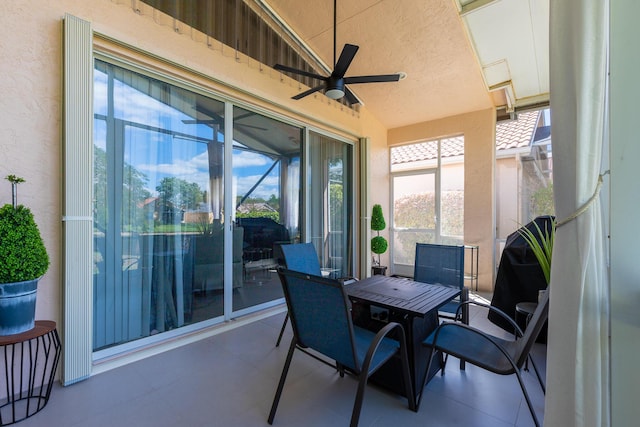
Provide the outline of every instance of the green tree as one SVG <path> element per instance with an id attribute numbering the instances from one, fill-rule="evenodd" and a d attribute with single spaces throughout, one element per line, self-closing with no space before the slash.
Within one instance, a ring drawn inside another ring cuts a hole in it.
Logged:
<path id="1" fill-rule="evenodd" d="M 277 211 L 279 211 L 280 207 L 280 200 L 275 194 L 271 194 L 268 201 L 266 203 L 270 206 Z"/>
<path id="2" fill-rule="evenodd" d="M 343 231 L 344 214 L 343 205 L 344 207 L 343 192 L 343 186 L 341 182 L 337 183 L 330 183 L 329 188 L 329 192 L 330 204 L 329 202 L 330 214 L 329 219 L 331 223 L 331 231 Z"/>
<path id="3" fill-rule="evenodd" d="M 435 229 L 435 202 L 434 193 L 424 193 L 420 194 L 415 194 L 403 197 L 396 200 L 394 208 L 394 222 L 397 227 L 406 228 L 431 229 Z"/>
<path id="4" fill-rule="evenodd" d="M 531 197 L 531 210 L 532 218 L 545 215 L 555 215 L 555 210 L 553 188 L 553 183 L 549 183 L 546 187 L 542 187 L 535 191 Z"/>
<path id="5" fill-rule="evenodd" d="M 396 200 L 394 207 L 394 224 L 397 228 L 411 230 L 406 232 L 398 232 L 395 237 L 394 258 L 401 263 L 412 264 L 415 251 L 415 243 L 435 243 L 435 216 L 435 193 L 422 193 L 409 195 Z M 460 191 L 447 191 L 441 195 L 441 222 L 442 243 L 459 244 L 457 236 L 464 236 L 464 193 Z"/>
<path id="6" fill-rule="evenodd" d="M 150 227 L 145 218 L 144 203 L 151 195 L 147 188 L 148 180 L 147 176 L 129 164 L 125 163 L 123 173 L 123 185 L 121 191 L 121 211 L 122 231 L 141 231 Z M 94 193 L 94 223 L 98 229 L 106 230 L 109 217 L 108 198 L 109 178 L 107 174 L 107 153 L 98 146 L 94 146 L 94 175 L 93 179 Z"/>
<path id="7" fill-rule="evenodd" d="M 161 222 L 166 223 L 177 223 L 181 218 L 181 213 L 190 209 L 196 209 L 202 201 L 202 192 L 197 183 L 191 183 L 185 180 L 174 177 L 164 177 L 156 188 L 159 194 L 159 207 L 161 214 Z"/>

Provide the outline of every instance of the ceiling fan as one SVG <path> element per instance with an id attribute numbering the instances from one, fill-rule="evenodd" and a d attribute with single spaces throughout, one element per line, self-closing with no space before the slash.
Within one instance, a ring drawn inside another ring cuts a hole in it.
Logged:
<path id="1" fill-rule="evenodd" d="M 337 100 L 345 96 L 350 104 L 354 104 L 359 103 L 358 98 L 344 85 L 349 84 L 354 84 L 399 81 L 401 76 L 397 74 L 344 77 L 360 46 L 349 44 L 345 44 L 338 60 L 336 62 L 336 20 L 337 16 L 336 9 L 337 0 L 334 0 L 334 11 L 333 58 L 334 68 L 329 76 L 324 76 L 317 74 L 279 64 L 274 65 L 274 69 L 282 71 L 305 76 L 322 81 L 323 83 L 308 90 L 291 97 L 297 100 L 324 89 L 327 97 Z"/>

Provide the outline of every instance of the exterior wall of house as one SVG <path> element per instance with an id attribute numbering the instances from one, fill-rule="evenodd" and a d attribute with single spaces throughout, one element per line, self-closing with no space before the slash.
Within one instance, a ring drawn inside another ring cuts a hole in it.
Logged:
<path id="1" fill-rule="evenodd" d="M 388 144 L 393 145 L 462 134 L 465 138 L 465 222 L 464 227 L 465 243 L 479 245 L 479 289 L 486 291 L 493 291 L 494 277 L 495 203 L 494 169 L 495 161 L 495 112 L 491 109 L 474 112 L 423 123 L 419 123 L 389 130 L 388 135 Z"/>
<path id="2" fill-rule="evenodd" d="M 496 160 L 496 199 L 497 207 L 496 218 L 497 240 L 506 239 L 506 237 L 518 228 L 518 225 L 521 221 L 519 213 L 519 171 L 518 164 L 515 157 L 509 157 Z"/>
<path id="3" fill-rule="evenodd" d="M 519 211 L 520 209 L 520 170 L 516 159 L 516 155 L 505 158 L 496 159 L 496 237 L 494 266 L 497 272 L 505 242 L 508 235 L 515 231 L 521 222 Z"/>
<path id="4" fill-rule="evenodd" d="M 2 2 L 0 18 L 0 42 L 3 58 L 1 62 L 0 99 L 0 177 L 14 174 L 27 179 L 18 189 L 18 201 L 32 209 L 51 258 L 51 267 L 39 284 L 36 318 L 56 320 L 61 325 L 63 297 L 62 273 L 62 181 L 63 89 L 62 85 L 63 55 L 62 21 L 65 12 L 91 22 L 95 32 L 201 73 L 193 81 L 213 91 L 234 97 L 275 112 L 355 140 L 360 136 L 370 136 L 374 150 L 385 153 L 372 159 L 374 178 L 382 195 L 388 184 L 384 183 L 386 166 L 382 167 L 386 157 L 386 129 L 363 108 L 357 113 L 321 96 L 295 101 L 289 98 L 299 91 L 298 84 L 267 67 L 260 71 L 260 64 L 241 55 L 237 60 L 234 50 L 217 45 L 208 48 L 205 40 L 183 29 L 183 33 L 174 31 L 170 21 L 151 14 L 144 4 L 140 14 L 133 12 L 130 1 L 88 0 L 63 0 L 52 2 L 33 0 L 7 0 Z M 0 179 L 0 204 L 11 203 L 11 187 L 8 181 Z M 135 61 L 143 56 L 130 49 L 127 53 Z M 163 67 L 159 60 L 151 63 L 152 67 Z"/>

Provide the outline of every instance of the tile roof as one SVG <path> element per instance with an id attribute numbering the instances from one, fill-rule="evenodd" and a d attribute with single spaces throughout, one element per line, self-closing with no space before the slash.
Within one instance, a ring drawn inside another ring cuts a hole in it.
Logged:
<path id="1" fill-rule="evenodd" d="M 391 148 L 391 163 L 396 164 L 407 163 L 417 161 L 436 159 L 438 146 L 436 141 L 430 141 L 419 143 L 396 147 Z M 450 157 L 464 155 L 464 136 L 455 137 L 442 139 L 442 157 Z"/>
<path id="2" fill-rule="evenodd" d="M 536 111 L 519 113 L 517 120 L 510 120 L 497 123 L 496 128 L 496 150 L 503 150 L 526 147 L 530 145 L 537 125 L 540 112 Z M 437 141 L 428 141 L 426 142 L 418 143 L 395 147 L 391 148 L 391 164 L 400 164 L 433 159 L 437 158 Z M 442 139 L 442 157 L 450 157 L 464 154 L 464 136 L 455 137 Z"/>
<path id="3" fill-rule="evenodd" d="M 538 111 L 519 113 L 517 120 L 510 120 L 496 123 L 496 150 L 503 150 L 515 148 L 520 148 L 529 146 L 532 141 L 532 138 L 537 125 L 540 112 Z"/>

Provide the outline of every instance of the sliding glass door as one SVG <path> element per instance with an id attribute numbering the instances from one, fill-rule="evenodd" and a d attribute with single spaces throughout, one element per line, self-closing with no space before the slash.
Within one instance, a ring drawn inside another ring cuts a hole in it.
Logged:
<path id="1" fill-rule="evenodd" d="M 309 132 L 308 156 L 309 174 L 309 181 L 306 186 L 309 210 L 308 215 L 310 236 L 307 240 L 313 243 L 318 254 L 321 267 L 324 275 L 336 278 L 348 277 L 353 275 L 353 153 L 353 146 L 314 132 Z"/>
<path id="2" fill-rule="evenodd" d="M 300 168 L 302 129 L 242 108 L 234 107 L 233 116 L 232 196 L 236 228 L 239 232 L 237 244 L 234 236 L 234 284 L 237 278 L 238 287 L 233 290 L 233 311 L 241 311 L 250 307 L 283 298 L 282 288 L 275 268 L 283 262 L 278 255 L 280 245 L 300 241 Z M 237 265 L 235 259 L 244 263 Z"/>
<path id="3" fill-rule="evenodd" d="M 277 273 L 279 245 L 300 241 L 302 128 L 279 121 L 262 114 L 229 104 L 193 90 L 97 59 L 94 71 L 94 265 L 93 344 L 96 351 L 179 329 L 190 330 L 225 320 L 282 301 L 283 296 Z"/>

